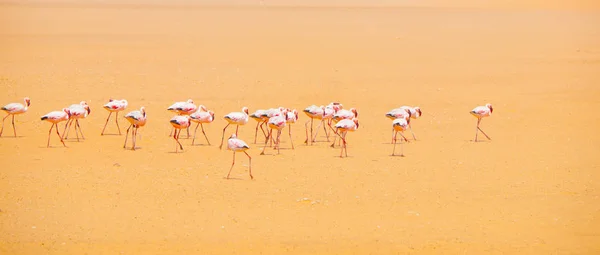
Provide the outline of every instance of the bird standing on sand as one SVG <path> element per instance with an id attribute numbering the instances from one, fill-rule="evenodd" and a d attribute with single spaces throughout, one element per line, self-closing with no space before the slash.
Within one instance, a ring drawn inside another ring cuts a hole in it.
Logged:
<path id="1" fill-rule="evenodd" d="M 397 140 L 396 137 L 400 131 L 400 135 L 405 139 L 403 140 L 407 140 L 404 136 L 402 132 L 403 132 L 407 129 L 408 125 L 408 121 L 402 118 L 398 118 L 393 121 L 392 126 L 395 132 L 394 134 L 393 141 L 394 146 L 392 156 L 395 156 L 395 152 Z M 401 147 L 401 152 L 400 156 L 404 157 L 403 150 L 403 144 L 402 139 L 400 139 Z"/>
<path id="2" fill-rule="evenodd" d="M 211 110 L 207 111 L 197 111 L 194 113 L 190 115 L 190 121 L 198 123 L 194 131 L 193 139 L 192 141 L 192 145 L 194 145 L 198 126 L 202 126 L 202 132 L 204 135 L 208 144 L 209 145 L 210 145 L 210 141 L 208 139 L 204 130 L 203 125 L 204 124 L 212 123 L 214 120 L 214 112 Z"/>
<path id="3" fill-rule="evenodd" d="M 335 125 L 336 130 L 335 130 L 337 135 L 342 139 L 342 143 L 343 143 L 341 150 L 340 157 L 342 157 L 342 156 L 345 151 L 345 155 L 347 158 L 347 148 L 346 135 L 348 131 L 353 132 L 357 130 L 359 126 L 359 123 L 357 118 L 352 118 L 354 119 L 346 119 L 342 120 Z"/>
<path id="4" fill-rule="evenodd" d="M 226 178 L 229 179 L 229 177 L 235 163 L 235 153 L 238 152 L 243 152 L 248 156 L 249 160 L 249 174 L 251 179 L 253 179 L 252 173 L 251 170 L 251 158 L 247 152 L 246 152 L 250 147 L 242 140 L 237 138 L 236 134 L 232 134 L 230 138 L 228 140 L 228 149 L 233 151 L 233 159 L 231 167 Z"/>
<path id="5" fill-rule="evenodd" d="M 287 117 L 286 122 L 289 128 L 289 133 L 292 149 L 294 149 L 293 141 L 291 131 L 292 124 L 296 123 L 299 117 L 298 115 L 298 111 L 295 109 L 294 108 L 291 112 L 288 108 L 287 110 Z"/>
<path id="6" fill-rule="evenodd" d="M 116 113 L 115 120 L 116 124 L 118 128 L 119 135 L 121 135 L 121 133 L 118 121 L 118 116 L 119 112 L 125 110 L 128 105 L 128 101 L 124 99 L 120 100 L 109 99 L 109 102 L 104 105 L 103 108 L 110 112 L 109 113 L 109 114 L 105 124 L 101 133 L 101 135 L 104 135 L 104 132 L 110 118 L 113 112 Z"/>
<path id="7" fill-rule="evenodd" d="M 69 118 L 70 113 L 68 108 L 63 108 L 63 110 L 61 111 L 53 111 L 41 117 L 41 120 L 45 120 L 51 123 L 52 123 L 52 125 L 49 131 L 49 133 L 47 147 L 49 147 L 50 141 L 50 137 L 52 129 L 56 126 L 56 132 L 60 139 L 60 140 L 64 147 L 66 147 L 66 145 L 63 140 L 62 136 L 59 134 L 58 127 L 58 123 L 68 120 Z"/>
<path id="8" fill-rule="evenodd" d="M 482 118 L 487 117 L 492 115 L 493 109 L 492 104 L 488 103 L 484 106 L 478 106 L 473 109 L 470 113 L 479 120 L 477 120 L 477 125 L 475 138 L 475 142 L 477 142 L 477 136 L 479 131 L 480 131 L 485 135 L 488 140 L 492 140 L 491 139 L 479 126 L 482 119 Z"/>
<path id="9" fill-rule="evenodd" d="M 75 129 L 77 140 L 79 142 L 79 136 L 77 132 L 81 133 L 82 139 L 85 139 L 78 121 L 79 120 L 87 117 L 91 111 L 87 102 L 85 101 L 81 101 L 80 104 L 72 104 L 69 108 L 69 118 L 65 126 L 65 130 L 63 132 L 63 139 L 67 139 L 71 125 L 75 122 Z"/>
<path id="10" fill-rule="evenodd" d="M 124 116 L 130 123 L 130 125 L 127 130 L 126 132 L 126 136 L 125 141 L 123 148 L 126 148 L 127 139 L 128 137 L 129 131 L 133 126 L 132 135 L 132 150 L 135 150 L 136 146 L 136 140 L 137 132 L 138 128 L 143 126 L 146 124 L 147 120 L 146 112 L 145 111 L 145 107 L 142 106 L 138 112 L 138 110 L 129 112 L 129 113 Z"/>
<path id="11" fill-rule="evenodd" d="M 243 106 L 245 107 L 242 108 L 242 112 L 232 112 L 224 116 L 224 118 L 228 123 L 223 130 L 222 139 L 219 149 L 221 149 L 223 144 L 224 138 L 224 134 L 228 126 L 232 124 L 237 126 L 236 127 L 236 133 L 235 131 L 236 137 L 238 134 L 238 130 L 240 125 L 245 125 L 248 121 L 249 116 L 248 113 L 248 107 Z"/>
<path id="12" fill-rule="evenodd" d="M 25 104 L 17 103 L 10 103 L 1 108 L 1 110 L 5 111 L 7 114 L 7 116 L 3 118 L 2 127 L 0 130 L 0 138 L 1 136 L 3 131 L 4 125 L 4 120 L 10 116 L 12 116 L 12 123 L 14 135 L 16 138 L 16 129 L 14 123 L 15 114 L 16 115 L 24 113 L 25 113 L 30 105 L 30 100 L 27 96 L 24 99 Z"/>
<path id="13" fill-rule="evenodd" d="M 407 110 L 410 114 L 410 118 L 413 119 L 417 119 L 421 117 L 422 116 L 422 112 L 420 108 L 421 107 L 416 106 L 414 107 L 406 106 L 402 106 L 401 109 L 403 109 Z M 417 140 L 412 130 L 412 127 L 410 121 L 408 123 L 408 127 L 414 140 Z"/>
<path id="14" fill-rule="evenodd" d="M 407 109 L 401 108 L 395 108 L 397 109 L 393 109 L 387 113 L 386 112 L 386 117 L 391 118 L 389 119 L 393 120 L 401 118 L 404 119 L 410 124 L 411 115 L 411 111 Z M 395 135 L 395 131 L 393 128 L 392 133 L 392 143 L 394 143 Z M 404 139 L 408 142 L 407 138 L 402 138 Z"/>
<path id="15" fill-rule="evenodd" d="M 264 155 L 264 152 L 267 146 L 267 141 L 272 140 L 273 134 L 273 130 L 276 129 L 277 131 L 277 137 L 275 140 L 275 146 L 278 151 L 278 155 L 280 152 L 280 139 L 281 131 L 285 128 L 287 121 L 287 110 L 283 108 L 283 111 L 278 113 L 272 117 L 268 119 L 268 126 L 270 129 L 267 139 L 265 140 L 265 144 L 262 151 L 260 155 Z"/>
<path id="16" fill-rule="evenodd" d="M 173 117 L 170 121 L 171 125 L 174 127 L 175 131 L 173 135 L 173 137 L 179 146 L 176 146 L 176 154 L 178 151 L 178 147 L 182 150 L 184 149 L 179 141 L 179 136 L 181 132 L 181 129 L 187 129 L 190 125 L 190 116 L 186 115 L 184 116 L 178 115 Z"/>

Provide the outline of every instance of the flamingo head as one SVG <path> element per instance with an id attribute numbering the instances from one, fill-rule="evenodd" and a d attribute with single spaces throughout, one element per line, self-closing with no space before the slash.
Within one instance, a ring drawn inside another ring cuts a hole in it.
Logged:
<path id="1" fill-rule="evenodd" d="M 192 104 L 194 104 L 194 101 L 192 99 L 189 99 L 188 98 L 187 103 Z"/>
<path id="2" fill-rule="evenodd" d="M 143 105 L 140 109 L 141 114 L 142 112 L 143 117 L 146 117 L 146 113 L 145 108 Z"/>
<path id="3" fill-rule="evenodd" d="M 247 114 L 249 113 L 248 107 L 245 107 L 245 105 L 242 109 L 243 112 Z"/>
<path id="4" fill-rule="evenodd" d="M 351 108 L 350 111 L 353 112 L 354 116 L 357 117 L 358 117 L 358 112 L 355 108 Z"/>
<path id="5" fill-rule="evenodd" d="M 211 117 L 214 121 L 214 117 L 215 113 L 211 110 L 209 111 L 208 111 L 211 116 Z"/>
<path id="6" fill-rule="evenodd" d="M 299 115 L 298 117 L 298 112 L 295 108 L 292 112 L 294 113 L 296 121 L 297 119 L 298 121 Z"/>
<path id="7" fill-rule="evenodd" d="M 68 116 L 72 116 L 71 115 L 69 108 L 63 108 L 62 111 L 66 113 L 67 113 Z"/>
<path id="8" fill-rule="evenodd" d="M 204 105 L 201 105 L 197 108 L 205 112 L 209 111 L 208 110 Z"/>
<path id="9" fill-rule="evenodd" d="M 29 97 L 25 97 L 24 100 L 27 106 L 30 106 L 30 98 Z"/>
<path id="10" fill-rule="evenodd" d="M 121 101 L 122 105 L 125 107 L 127 107 L 128 103 L 128 101 L 124 99 L 122 100 Z"/>
<path id="11" fill-rule="evenodd" d="M 357 130 L 359 126 L 359 123 L 358 118 L 354 118 L 353 121 L 355 123 Z"/>
<path id="12" fill-rule="evenodd" d="M 417 116 L 417 117 L 421 117 L 422 116 L 422 112 L 420 108 L 421 107 L 415 107 L 414 110 L 418 113 Z"/>
<path id="13" fill-rule="evenodd" d="M 490 109 L 490 113 L 494 112 L 493 111 L 493 108 L 491 103 L 487 103 L 486 106 L 486 107 Z"/>
<path id="14" fill-rule="evenodd" d="M 230 137 L 229 139 L 233 139 L 237 138 L 236 134 L 234 132 Z"/>

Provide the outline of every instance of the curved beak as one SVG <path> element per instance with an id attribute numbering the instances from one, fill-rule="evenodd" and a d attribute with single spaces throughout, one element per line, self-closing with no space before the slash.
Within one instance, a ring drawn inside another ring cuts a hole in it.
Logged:
<path id="1" fill-rule="evenodd" d="M 88 106 L 87 111 L 87 113 L 90 114 L 91 110 Z"/>

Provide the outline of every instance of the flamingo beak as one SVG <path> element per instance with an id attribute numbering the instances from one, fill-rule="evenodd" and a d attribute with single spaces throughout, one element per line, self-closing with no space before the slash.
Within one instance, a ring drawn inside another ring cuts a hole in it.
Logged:
<path id="1" fill-rule="evenodd" d="M 88 106 L 87 111 L 89 115 L 91 112 L 91 110 Z"/>

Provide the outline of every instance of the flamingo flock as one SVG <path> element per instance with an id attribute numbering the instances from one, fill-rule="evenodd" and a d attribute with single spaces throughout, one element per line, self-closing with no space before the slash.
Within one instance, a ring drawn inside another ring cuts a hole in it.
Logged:
<path id="1" fill-rule="evenodd" d="M 225 133 L 230 125 L 236 125 L 235 133 L 231 134 L 227 142 L 227 149 L 233 151 L 233 159 L 231 167 L 226 177 L 228 179 L 235 164 L 235 152 L 243 152 L 249 158 L 249 176 L 253 179 L 251 168 L 251 157 L 247 152 L 250 148 L 247 143 L 238 137 L 239 126 L 244 126 L 250 118 L 257 120 L 253 142 L 257 144 L 258 130 L 260 128 L 264 138 L 264 144 L 260 155 L 265 155 L 266 147 L 272 147 L 280 154 L 282 133 L 287 125 L 291 148 L 294 149 L 291 126 L 299 120 L 299 111 L 282 107 L 266 109 L 259 109 L 250 114 L 248 107 L 243 107 L 240 112 L 230 112 L 222 117 L 227 123 L 223 129 L 221 143 L 218 147 L 222 149 Z M 322 126 L 326 141 L 330 141 L 330 136 L 335 137 L 330 147 L 335 147 L 336 141 L 339 137 L 340 157 L 348 157 L 347 146 L 347 133 L 358 131 L 359 125 L 358 112 L 357 108 L 344 109 L 343 105 L 338 102 L 332 102 L 327 105 L 312 105 L 302 110 L 309 117 L 305 124 L 306 138 L 304 142 L 308 147 L 317 142 L 318 132 Z M 209 124 L 215 121 L 215 112 L 208 109 L 203 105 L 196 106 L 192 99 L 173 103 L 167 110 L 175 114 L 169 121 L 173 128 L 170 135 L 176 142 L 175 154 L 184 150 L 183 146 L 179 140 L 181 132 L 185 128 L 189 139 L 189 128 L 196 122 L 192 142 L 194 146 L 197 130 L 201 126 L 201 131 L 205 137 L 207 145 L 211 145 L 204 129 L 204 124 Z M 90 107 L 86 101 L 82 101 L 78 104 L 73 104 L 58 111 L 51 111 L 40 119 L 52 123 L 48 136 L 47 147 L 50 147 L 50 142 L 52 131 L 56 127 L 56 133 L 64 147 L 70 130 L 73 125 L 77 141 L 85 138 L 79 121 L 85 119 L 91 112 Z M 392 156 L 404 156 L 404 143 L 409 141 L 404 135 L 404 131 L 410 130 L 413 140 L 417 140 L 411 125 L 411 120 L 419 119 L 423 113 L 419 106 L 402 106 L 388 111 L 385 116 L 392 120 Z M 122 148 L 127 148 L 127 142 L 131 130 L 131 150 L 136 150 L 136 140 L 138 129 L 146 125 L 147 119 L 145 107 L 129 112 L 124 117 L 130 124 L 126 131 L 125 143 Z M 128 107 L 128 101 L 124 99 L 111 99 L 103 106 L 109 113 L 100 135 L 105 135 L 106 128 L 111 117 L 114 112 L 118 134 L 121 135 L 118 115 Z M 0 138 L 4 130 L 4 123 L 7 118 L 12 116 L 13 133 L 16 138 L 15 115 L 26 113 L 30 105 L 30 99 L 26 96 L 23 103 L 10 103 L 0 109 L 8 113 L 3 119 L 2 128 L 0 132 Z M 478 142 L 478 135 L 480 131 L 488 140 L 492 139 L 479 127 L 483 118 L 491 116 L 493 111 L 493 106 L 489 103 L 483 106 L 477 106 L 469 113 L 477 119 L 476 132 L 474 141 Z M 66 120 L 62 136 L 60 133 L 58 124 Z M 400 154 L 396 154 L 396 147 L 399 139 L 401 147 Z M 313 126 L 316 119 L 319 123 L 315 129 Z"/>

